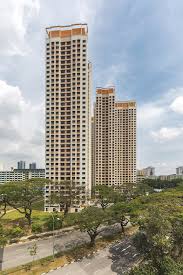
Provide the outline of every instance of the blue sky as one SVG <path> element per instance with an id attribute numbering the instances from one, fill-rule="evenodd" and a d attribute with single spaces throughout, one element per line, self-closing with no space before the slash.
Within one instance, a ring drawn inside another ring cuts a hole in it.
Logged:
<path id="1" fill-rule="evenodd" d="M 40 166 L 44 165 L 44 53 L 45 27 L 52 25 L 61 25 L 79 22 L 87 22 L 89 27 L 89 53 L 90 59 L 93 64 L 93 101 L 95 97 L 95 86 L 115 85 L 117 98 L 121 100 L 136 99 L 138 108 L 138 146 L 137 159 L 139 168 L 149 165 L 156 166 L 157 174 L 174 173 L 176 166 L 183 165 L 183 74 L 183 38 L 182 34 L 183 24 L 183 0 L 177 0 L 120 0 L 116 1 L 108 0 L 17 0 L 7 0 L 0 3 L 0 15 L 1 19 L 0 32 L 0 150 L 0 162 L 5 168 L 14 165 L 18 159 L 24 159 L 28 162 L 36 160 Z"/>

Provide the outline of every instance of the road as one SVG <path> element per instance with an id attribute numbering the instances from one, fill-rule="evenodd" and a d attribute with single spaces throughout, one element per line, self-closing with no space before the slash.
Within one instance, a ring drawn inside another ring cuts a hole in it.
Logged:
<path id="1" fill-rule="evenodd" d="M 25 264 L 32 261 L 32 256 L 29 255 L 28 248 L 36 241 L 31 241 L 31 242 L 20 244 L 13 245 L 5 248 L 4 251 L 0 251 L 0 261 L 2 261 L 2 266 L 0 266 L 0 270 L 3 270 Z M 87 233 L 82 232 L 82 233 L 78 230 L 74 230 L 76 231 L 66 232 L 62 233 L 57 236 L 55 236 L 55 252 L 57 252 L 65 250 L 75 246 L 81 244 L 89 242 L 89 238 Z M 34 259 L 39 259 L 53 254 L 53 241 L 52 237 L 50 237 L 46 239 L 36 240 L 37 248 L 37 255 Z M 111 227 L 107 227 L 103 233 L 101 234 L 104 235 L 109 235 L 114 234 L 120 230 L 119 226 L 113 226 Z"/>
<path id="2" fill-rule="evenodd" d="M 126 239 L 121 242 L 103 250 L 94 255 L 77 262 L 72 263 L 64 267 L 58 269 L 47 274 L 51 275 L 111 275 L 115 274 L 120 275 L 125 273 L 134 263 L 138 261 L 139 257 L 135 249 L 132 245 L 131 240 Z"/>

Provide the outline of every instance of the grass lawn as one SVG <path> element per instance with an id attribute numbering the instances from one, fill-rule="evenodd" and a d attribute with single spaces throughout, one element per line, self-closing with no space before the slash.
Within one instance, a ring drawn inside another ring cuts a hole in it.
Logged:
<path id="1" fill-rule="evenodd" d="M 6 214 L 2 219 L 5 220 L 12 220 L 10 221 L 16 220 L 22 218 L 24 218 L 24 215 L 20 213 L 16 210 L 12 210 Z M 33 221 L 34 219 L 38 219 L 42 220 L 43 218 L 43 220 L 50 215 L 50 213 L 38 210 L 33 210 L 32 215 Z"/>
<path id="2" fill-rule="evenodd" d="M 9 228 L 13 228 L 11 227 L 17 226 L 21 227 L 23 229 L 24 235 L 28 235 L 30 234 L 30 230 L 27 224 L 27 220 L 25 219 L 24 215 L 20 213 L 16 210 L 12 210 L 6 214 L 2 219 L 1 221 L 4 227 Z M 32 224 L 36 224 L 35 223 L 42 227 L 43 227 L 50 215 L 50 213 L 38 210 L 33 210 L 32 215 Z M 44 229 L 43 231 L 45 231 Z"/>
<path id="3" fill-rule="evenodd" d="M 39 210 L 42 206 L 42 202 L 38 202 L 35 206 L 32 212 L 32 233 L 40 233 L 49 231 L 52 226 L 50 224 L 48 228 L 48 219 L 52 224 L 52 217 L 50 213 Z M 31 235 L 30 234 L 30 228 L 28 225 L 27 220 L 24 215 L 24 214 L 19 213 L 17 210 L 11 209 L 6 214 L 1 220 L 1 222 L 4 228 L 10 229 L 18 226 L 19 227 L 23 230 L 22 232 L 23 236 Z M 65 219 L 62 225 L 62 227 L 67 227 L 71 226 L 76 225 L 76 217 L 77 213 L 69 213 Z M 59 220 L 62 220 L 63 213 L 58 213 L 56 214 L 62 218 Z"/>
<path id="4" fill-rule="evenodd" d="M 42 200 L 38 202 L 37 202 L 33 205 L 33 209 L 32 216 L 33 224 L 35 221 L 38 222 L 40 224 L 44 223 L 45 221 L 50 215 L 48 212 L 44 212 L 44 201 Z M 18 222 L 20 220 L 21 220 L 25 219 L 24 215 L 20 213 L 12 208 L 10 208 L 6 214 L 2 219 L 2 223 L 5 225 L 7 225 Z"/>

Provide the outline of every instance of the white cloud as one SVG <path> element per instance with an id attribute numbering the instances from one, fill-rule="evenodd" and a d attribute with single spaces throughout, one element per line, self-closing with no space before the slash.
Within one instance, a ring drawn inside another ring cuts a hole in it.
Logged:
<path id="1" fill-rule="evenodd" d="M 4 120 L 9 119 L 16 114 L 21 113 L 26 106 L 26 104 L 21 94 L 21 92 L 19 88 L 15 86 L 11 86 L 9 85 L 4 81 L 0 80 L 0 107 L 1 105 L 0 111 L 0 115 L 1 121 Z"/>
<path id="2" fill-rule="evenodd" d="M 138 125 L 137 129 L 138 139 L 137 137 L 138 144 L 139 166 L 144 167 L 150 165 L 152 165 L 156 167 L 157 174 L 166 174 L 175 173 L 175 167 L 182 165 L 182 158 L 183 150 L 182 143 L 183 133 L 182 114 L 180 113 L 181 107 L 178 103 L 182 102 L 179 100 L 183 95 L 183 87 L 178 87 L 173 89 L 169 89 L 166 93 L 161 93 L 159 97 L 154 100 L 149 101 L 140 105 L 137 110 L 137 115 Z M 162 165 L 165 163 L 166 161 L 166 165 Z"/>
<path id="3" fill-rule="evenodd" d="M 105 79 L 107 79 L 105 86 L 107 87 L 108 86 L 115 86 L 116 81 L 120 75 L 120 79 L 123 75 L 123 79 L 124 77 L 127 72 L 126 64 L 124 63 L 120 63 L 118 64 L 113 64 L 109 67 L 103 72 L 105 75 Z M 100 80 L 101 82 L 101 79 Z"/>
<path id="4" fill-rule="evenodd" d="M 157 131 L 152 131 L 151 134 L 154 139 L 161 142 L 173 140 L 177 138 L 178 137 L 183 135 L 183 127 L 177 128 L 179 127 L 169 128 L 163 127 Z"/>
<path id="5" fill-rule="evenodd" d="M 97 15 L 103 6 L 103 4 L 106 2 L 103 0 L 96 0 L 79 0 L 79 16 L 81 21 L 89 24 L 90 30 L 94 29 L 93 28 L 94 22 L 95 24 L 95 19 Z"/>
<path id="6" fill-rule="evenodd" d="M 171 109 L 175 112 L 179 114 L 183 114 L 183 96 L 179 96 L 175 98 L 175 99 L 170 106 Z"/>
<path id="7" fill-rule="evenodd" d="M 23 158 L 30 161 L 33 160 L 37 160 L 42 166 L 44 161 L 44 125 L 43 104 L 33 105 L 29 102 L 25 100 L 19 87 L 12 86 L 1 80 L 0 81 L 0 142 L 1 162 L 5 162 L 12 166 L 19 158 Z"/>
<path id="8" fill-rule="evenodd" d="M 161 120 L 166 113 L 167 112 L 166 107 L 167 106 L 160 105 L 157 103 L 147 103 L 140 106 L 139 105 L 138 112 L 138 117 L 139 127 L 148 129 L 149 128 L 156 127 L 156 125 L 160 123 Z"/>
<path id="9" fill-rule="evenodd" d="M 8 0 L 4 1 L 1 1 L 0 6 L 0 16 L 1 20 L 0 29 L 0 55 L 25 55 L 29 48 L 25 40 L 25 37 L 29 23 L 34 15 L 38 14 L 39 8 L 39 0 Z"/>
<path id="10" fill-rule="evenodd" d="M 164 123 L 168 121 L 169 126 L 172 122 L 173 124 L 174 116 L 174 112 L 178 114 L 183 114 L 183 87 L 179 87 L 169 90 L 165 93 L 161 94 L 161 96 L 152 102 L 148 102 L 144 103 L 138 107 L 138 115 L 139 127 L 144 128 L 149 128 L 154 129 L 158 127 L 163 127 L 163 123 Z"/>

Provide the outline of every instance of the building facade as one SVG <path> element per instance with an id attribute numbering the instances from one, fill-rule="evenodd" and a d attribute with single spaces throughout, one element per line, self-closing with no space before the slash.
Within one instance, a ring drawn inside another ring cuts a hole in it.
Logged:
<path id="1" fill-rule="evenodd" d="M 124 102 L 116 102 L 114 106 L 114 128 L 115 126 L 114 133 L 114 164 L 115 184 L 120 185 L 126 183 L 136 183 L 136 101 L 126 101 Z"/>
<path id="2" fill-rule="evenodd" d="M 0 184 L 6 183 L 7 182 L 18 181 L 22 181 L 35 178 L 45 178 L 45 169 L 13 169 L 10 171 L 0 171 Z"/>
<path id="3" fill-rule="evenodd" d="M 78 186 L 80 186 L 84 189 L 80 195 L 80 203 L 84 205 L 86 198 L 86 194 L 90 193 L 91 187 L 91 96 L 91 64 L 88 60 L 88 29 L 86 24 L 73 24 L 75 25 L 52 27 L 46 29 L 46 127 L 45 131 L 46 135 L 46 177 L 54 182 L 60 182 L 64 184 L 64 181 L 73 181 Z M 49 211 L 54 208 L 48 202 L 48 198 L 51 192 L 56 192 L 52 190 L 51 185 L 46 186 L 45 210 Z"/>
<path id="4" fill-rule="evenodd" d="M 109 88 L 98 88 L 97 90 L 95 110 L 94 112 L 95 114 L 94 118 L 95 124 L 95 157 L 94 155 L 95 163 L 95 181 L 93 184 L 97 185 L 99 184 L 114 185 L 114 172 L 113 149 L 113 138 L 114 134 L 113 130 L 114 124 L 114 110 L 115 92 L 113 87 Z"/>
<path id="5" fill-rule="evenodd" d="M 94 158 L 95 164 L 95 179 L 93 183 L 97 185 L 102 184 L 112 186 L 119 186 L 128 183 L 136 183 L 136 101 L 115 102 L 115 90 L 113 86 L 108 88 L 98 88 L 96 92 L 96 102 L 94 114 L 95 130 L 95 154 Z"/>
<path id="6" fill-rule="evenodd" d="M 95 177 L 95 126 L 94 117 L 92 117 L 91 122 L 91 182 L 93 187 L 94 187 Z"/>

